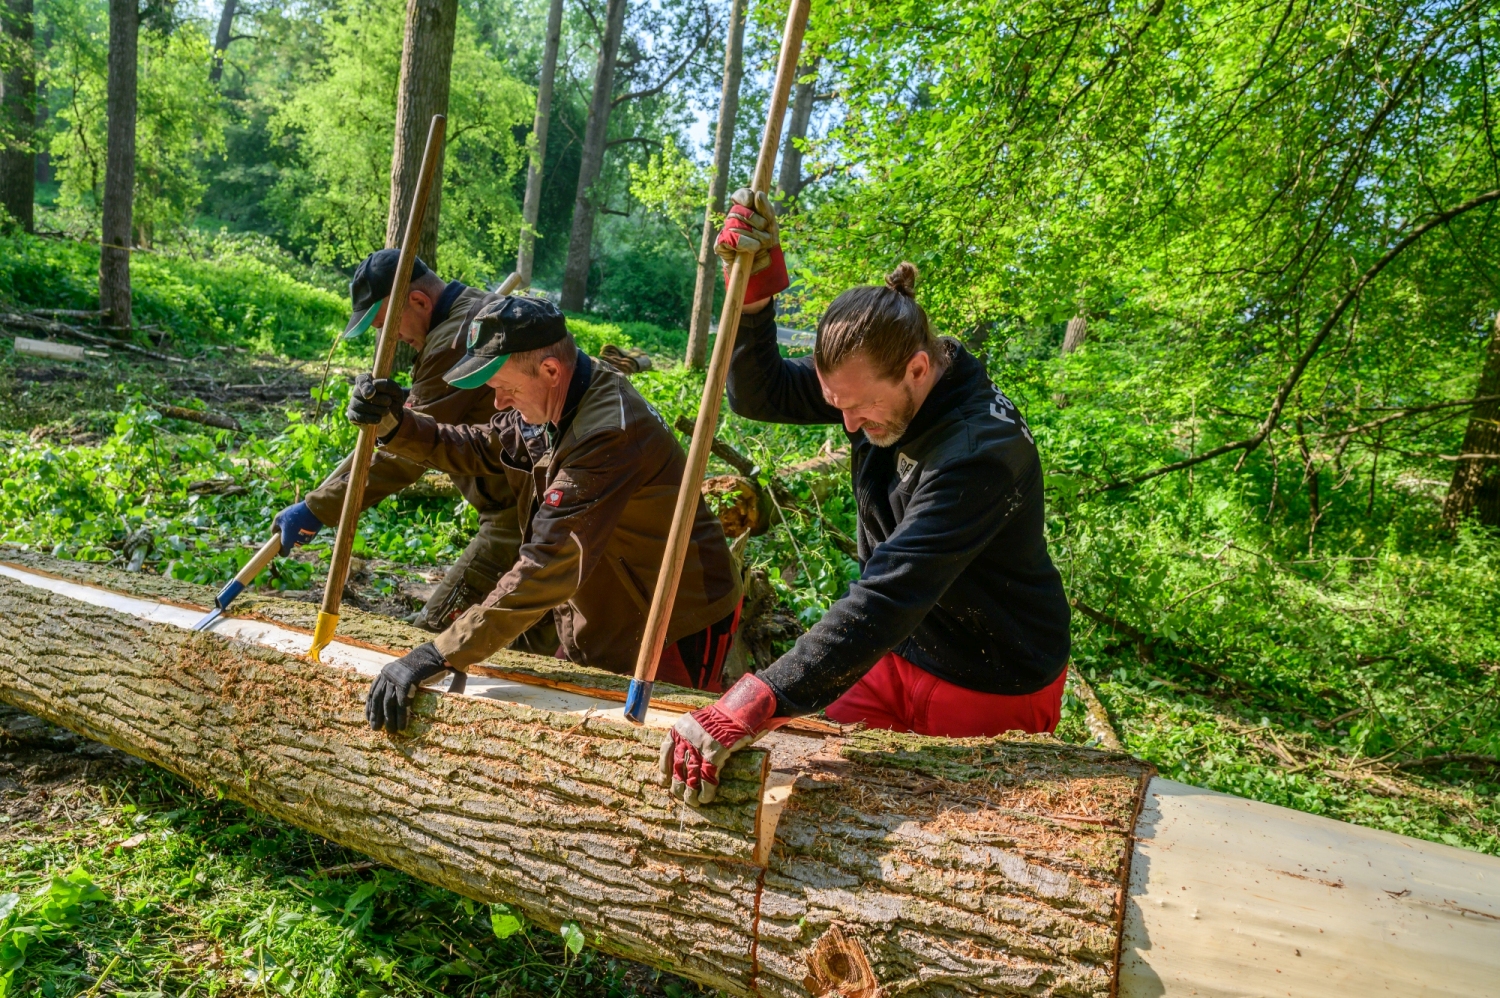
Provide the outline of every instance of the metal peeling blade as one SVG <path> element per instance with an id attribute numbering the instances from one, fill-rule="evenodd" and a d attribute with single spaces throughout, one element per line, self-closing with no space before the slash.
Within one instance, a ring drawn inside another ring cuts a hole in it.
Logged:
<path id="1" fill-rule="evenodd" d="M 191 628 L 195 631 L 203 631 L 213 624 L 224 612 L 223 608 L 216 607 Z"/>

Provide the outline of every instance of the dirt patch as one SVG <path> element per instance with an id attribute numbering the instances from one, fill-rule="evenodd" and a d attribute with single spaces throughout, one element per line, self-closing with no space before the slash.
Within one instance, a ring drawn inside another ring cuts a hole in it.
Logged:
<path id="1" fill-rule="evenodd" d="M 6 704 L 0 704 L 0 792 L 5 820 L 0 823 L 0 843 L 50 834 L 55 828 L 73 825 L 71 804 L 95 796 L 94 786 L 146 764 L 128 755 L 44 721 Z"/>

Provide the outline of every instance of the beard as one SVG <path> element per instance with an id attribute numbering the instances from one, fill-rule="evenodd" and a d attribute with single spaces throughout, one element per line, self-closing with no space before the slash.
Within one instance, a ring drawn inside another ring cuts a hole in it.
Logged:
<path id="1" fill-rule="evenodd" d="M 873 445 L 879 447 L 889 447 L 898 442 L 905 433 L 916 413 L 917 407 L 910 385 L 902 384 L 902 402 L 893 417 L 882 423 L 866 423 L 862 430 Z"/>

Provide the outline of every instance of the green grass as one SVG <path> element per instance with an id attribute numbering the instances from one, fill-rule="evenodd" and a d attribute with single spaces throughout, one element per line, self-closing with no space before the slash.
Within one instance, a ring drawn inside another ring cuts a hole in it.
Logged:
<path id="1" fill-rule="evenodd" d="M 320 357 L 348 317 L 348 300 L 328 290 L 306 284 L 261 258 L 246 254 L 203 259 L 186 250 L 178 253 L 136 253 L 132 255 L 133 313 L 136 326 L 155 326 L 169 331 L 175 348 L 236 344 L 255 351 L 299 358 Z M 15 234 L 0 235 L 0 304 L 25 308 L 98 309 L 98 246 L 85 243 Z"/>
<path id="2" fill-rule="evenodd" d="M 403 875 L 235 803 L 205 796 L 153 766 L 120 767 L 104 760 L 105 779 L 69 781 L 8 811 L 0 830 L 0 998 L 23 995 L 51 998 L 104 994 L 145 996 L 294 995 L 320 998 L 457 995 L 469 998 L 679 996 L 699 993 L 694 986 L 597 953 L 570 922 L 560 935 L 528 925 L 505 905 L 483 905 Z M 30 760 L 45 767 L 53 753 L 44 751 Z"/>

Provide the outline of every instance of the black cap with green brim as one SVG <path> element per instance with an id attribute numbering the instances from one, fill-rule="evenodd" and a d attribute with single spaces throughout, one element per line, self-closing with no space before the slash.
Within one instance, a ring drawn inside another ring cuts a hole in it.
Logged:
<path id="1" fill-rule="evenodd" d="M 359 336 L 372 325 L 382 301 L 389 297 L 394 284 L 400 254 L 398 249 L 386 248 L 371 254 L 357 267 L 350 286 L 353 314 L 343 334 L 343 339 L 351 339 Z M 414 261 L 410 280 L 415 281 L 431 272 L 419 257 Z"/>
<path id="2" fill-rule="evenodd" d="M 485 384 L 503 365 L 511 354 L 539 349 L 562 340 L 568 333 L 564 316 L 552 302 L 542 298 L 503 295 L 485 303 L 470 323 L 467 332 L 467 353 L 443 375 L 445 381 L 461 389 L 475 388 Z"/>

